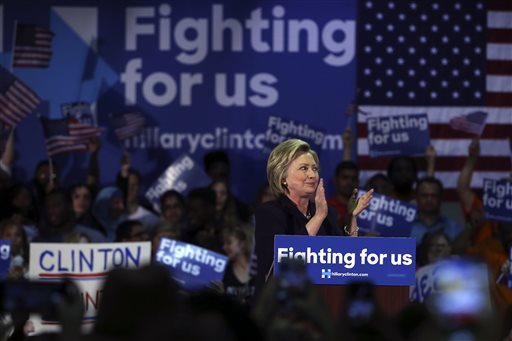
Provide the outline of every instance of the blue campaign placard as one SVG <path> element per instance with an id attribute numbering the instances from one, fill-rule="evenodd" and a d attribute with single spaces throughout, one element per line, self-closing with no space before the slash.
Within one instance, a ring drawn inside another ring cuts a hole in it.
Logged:
<path id="1" fill-rule="evenodd" d="M 277 145 L 287 139 L 295 138 L 303 140 L 310 144 L 310 147 L 318 153 L 321 151 L 325 135 L 325 130 L 320 128 L 314 127 L 309 124 L 295 120 L 286 119 L 281 117 L 271 115 L 268 118 L 263 151 L 264 153 L 268 153 Z"/>
<path id="2" fill-rule="evenodd" d="M 170 271 L 173 277 L 184 290 L 196 290 L 210 286 L 212 281 L 222 281 L 228 260 L 227 256 L 212 251 L 195 245 L 167 238 L 162 238 L 155 259 L 159 263 L 167 267 Z"/>
<path id="3" fill-rule="evenodd" d="M 508 179 L 495 180 L 493 179 L 483 179 L 483 189 L 484 193 L 483 198 L 483 205 L 485 217 L 488 219 L 496 220 L 506 222 L 512 222 L 512 216 L 510 213 L 512 210 L 512 182 Z"/>
<path id="4" fill-rule="evenodd" d="M 357 223 L 362 233 L 366 234 L 370 232 L 385 237 L 409 237 L 411 232 L 412 226 L 417 213 L 417 208 L 415 205 L 385 196 L 380 194 L 374 193 L 369 205 L 365 210 L 361 212 L 357 218 Z M 364 195 L 365 191 L 358 190 L 358 196 Z"/>
<path id="5" fill-rule="evenodd" d="M 9 240 L 0 240 L 0 279 L 2 279 L 6 277 L 8 273 L 10 268 L 11 258 L 11 241 Z"/>
<path id="6" fill-rule="evenodd" d="M 379 117 L 368 117 L 367 121 L 369 153 L 371 157 L 401 155 L 420 155 L 424 154 L 427 147 L 430 143 L 429 127 L 427 113 L 420 114 L 415 114 Z"/>
<path id="7" fill-rule="evenodd" d="M 146 197 L 156 211 L 160 213 L 160 196 L 167 190 L 173 189 L 181 193 L 185 193 L 194 188 L 199 187 L 207 186 L 211 181 L 208 175 L 203 171 L 202 166 L 198 164 L 189 155 L 182 155 L 174 161 L 146 192 Z"/>
<path id="8" fill-rule="evenodd" d="M 346 237 L 322 236 L 302 236 L 276 235 L 274 246 L 274 264 L 275 272 L 279 274 L 279 264 L 285 259 L 300 259 L 305 261 L 309 278 L 315 284 L 348 284 L 355 281 L 371 281 L 377 285 L 415 285 L 416 242 L 414 238 Z"/>

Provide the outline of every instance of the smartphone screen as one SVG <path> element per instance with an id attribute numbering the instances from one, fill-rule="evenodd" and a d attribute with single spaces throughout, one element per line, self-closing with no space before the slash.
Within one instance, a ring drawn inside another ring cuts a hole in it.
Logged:
<path id="1" fill-rule="evenodd" d="M 45 282 L 23 281 L 5 281 L 0 284 L 0 290 L 1 306 L 4 312 L 25 312 L 41 314 L 45 319 L 52 320 L 57 320 L 56 311 L 56 306 L 62 298 L 64 293 L 64 284 L 59 282 Z"/>
<path id="2" fill-rule="evenodd" d="M 468 319 L 478 319 L 486 314 L 490 309 L 490 297 L 488 285 L 488 275 L 487 268 L 484 264 L 462 259 L 456 259 L 447 261 L 439 268 L 436 274 L 437 279 L 436 284 L 439 292 L 433 298 L 433 302 L 434 312 L 446 321 L 463 318 Z"/>
<path id="3" fill-rule="evenodd" d="M 276 292 L 276 297 L 278 301 L 285 302 L 291 302 L 293 298 L 305 296 L 309 280 L 307 274 L 305 263 L 302 260 L 288 259 L 282 262 L 279 267 L 279 271 L 276 277 L 278 284 Z"/>

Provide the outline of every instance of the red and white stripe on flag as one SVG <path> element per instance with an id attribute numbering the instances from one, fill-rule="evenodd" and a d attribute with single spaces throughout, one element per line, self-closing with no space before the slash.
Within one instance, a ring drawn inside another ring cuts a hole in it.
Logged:
<path id="1" fill-rule="evenodd" d="M 431 142 L 437 152 L 436 165 L 436 177 L 440 178 L 447 189 L 446 199 L 456 200 L 455 188 L 459 174 L 468 154 L 468 146 L 474 135 L 455 130 L 450 125 L 450 120 L 477 111 L 482 111 L 488 113 L 486 125 L 480 138 L 480 145 L 481 155 L 477 163 L 471 186 L 475 188 L 481 188 L 484 178 L 500 179 L 510 176 L 512 169 L 511 161 L 512 151 L 511 141 L 512 137 L 512 1 L 492 0 L 486 2 L 487 10 L 486 77 L 486 87 L 485 106 L 481 107 L 471 106 L 466 107 L 458 106 L 413 106 L 409 107 L 399 106 L 383 106 L 361 105 L 359 109 L 372 116 L 385 116 L 418 113 L 427 113 L 429 121 L 429 127 Z M 358 162 L 362 171 L 361 178 L 362 183 L 377 172 L 386 172 L 390 158 L 370 158 L 368 151 L 366 119 L 366 115 L 358 114 Z M 417 157 L 420 171 L 425 169 L 425 158 Z M 420 176 L 425 174 L 420 172 Z"/>

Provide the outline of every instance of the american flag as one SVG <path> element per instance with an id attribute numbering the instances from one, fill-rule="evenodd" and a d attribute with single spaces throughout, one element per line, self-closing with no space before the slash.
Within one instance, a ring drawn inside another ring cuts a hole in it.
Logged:
<path id="1" fill-rule="evenodd" d="M 137 112 L 130 112 L 126 113 L 116 114 L 112 116 L 112 124 L 114 128 L 116 135 L 120 141 L 124 140 L 137 135 L 141 133 L 145 126 L 145 118 L 141 113 Z"/>
<path id="2" fill-rule="evenodd" d="M 429 1 L 364 0 L 359 2 L 357 35 L 358 71 L 358 89 L 357 102 L 363 114 L 358 114 L 358 152 L 363 182 L 376 172 L 385 172 L 390 158 L 370 159 L 368 151 L 366 119 L 370 116 L 385 116 L 426 112 L 429 118 L 431 143 L 436 150 L 436 176 L 440 178 L 448 190 L 448 198 L 454 199 L 457 178 L 466 158 L 470 141 L 475 135 L 455 130 L 450 125 L 450 120 L 479 111 L 487 113 L 485 129 L 480 137 L 481 153 L 472 181 L 472 187 L 481 189 L 483 177 L 496 179 L 508 176 L 511 169 L 510 153 L 508 145 L 512 130 L 512 1 L 455 0 Z M 418 158 L 420 169 L 425 169 L 424 158 Z"/>
<path id="3" fill-rule="evenodd" d="M 482 111 L 475 111 L 477 112 L 472 112 L 466 115 L 463 115 L 452 118 L 449 123 L 452 128 L 456 130 L 464 131 L 472 134 L 480 136 L 485 128 L 485 125 L 488 114 Z"/>
<path id="4" fill-rule="evenodd" d="M 41 100 L 34 91 L 4 68 L 0 65 L 0 121 L 9 126 L 14 127 L 19 123 L 38 106 Z"/>
<path id="5" fill-rule="evenodd" d="M 41 116 L 41 121 L 45 137 L 48 154 L 50 157 L 56 155 L 69 152 L 80 151 L 87 151 L 87 144 L 90 139 L 96 136 L 101 132 L 101 128 L 77 122 L 76 120 L 66 118 L 58 119 L 49 119 Z"/>
<path id="6" fill-rule="evenodd" d="M 16 23 L 13 57 L 13 67 L 34 67 L 45 68 L 49 66 L 52 54 L 52 49 L 51 45 L 53 39 L 54 33 L 46 28 L 28 24 Z"/>

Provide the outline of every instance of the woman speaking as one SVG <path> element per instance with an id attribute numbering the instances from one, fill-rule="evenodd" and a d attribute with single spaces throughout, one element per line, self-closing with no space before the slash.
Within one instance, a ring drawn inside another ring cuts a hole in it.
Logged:
<path id="1" fill-rule="evenodd" d="M 343 235 L 354 236 L 358 235 L 356 216 L 367 207 L 372 197 L 373 189 L 356 199 L 357 190 L 354 191 L 348 210 L 351 215 L 348 226 L 344 227 L 343 231 L 337 227 L 335 212 L 329 212 L 326 200 L 323 180 L 319 176 L 319 161 L 317 155 L 306 142 L 298 139 L 289 139 L 276 146 L 270 154 L 267 164 L 267 176 L 271 191 L 276 195 L 277 199 L 262 204 L 255 210 L 255 217 L 256 225 L 255 229 L 257 264 L 256 291 L 259 292 L 273 272 L 273 263 L 274 235 L 326 235 L 339 236 Z"/>

